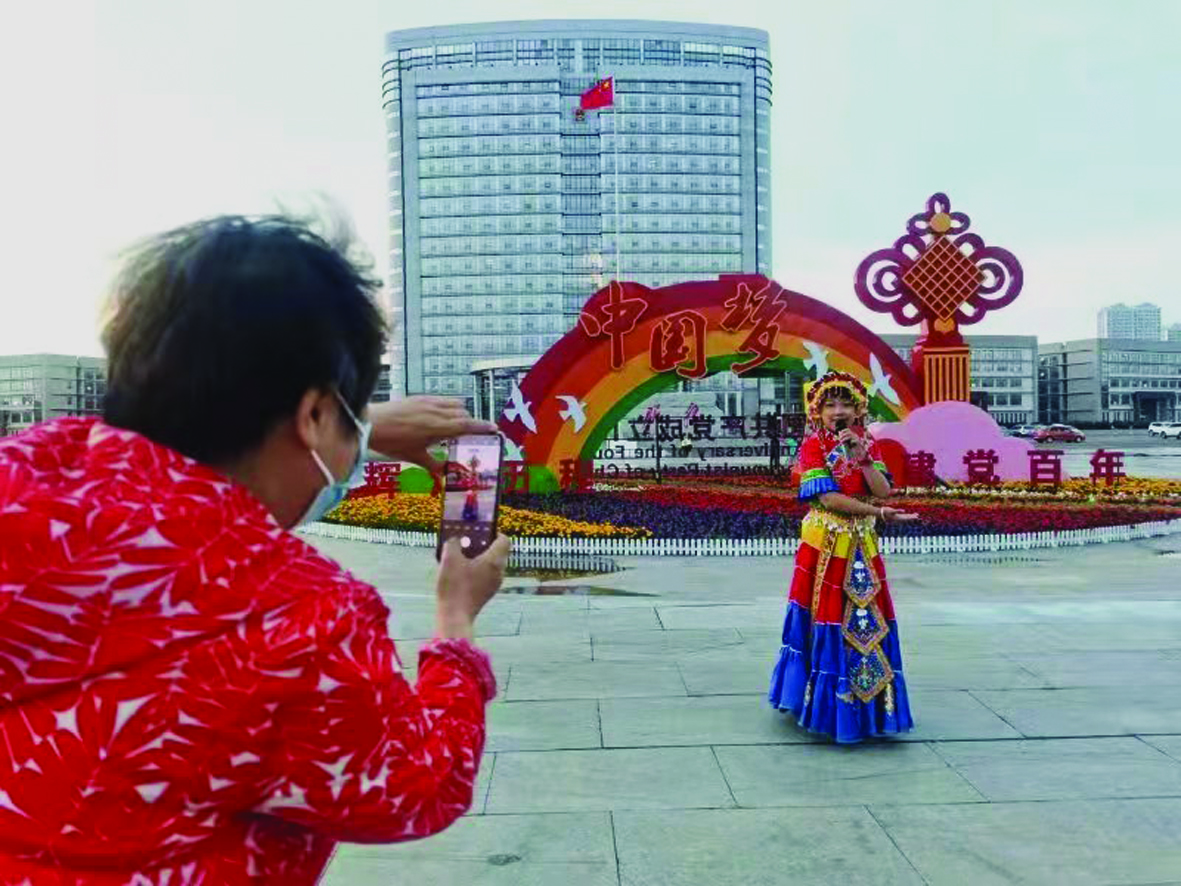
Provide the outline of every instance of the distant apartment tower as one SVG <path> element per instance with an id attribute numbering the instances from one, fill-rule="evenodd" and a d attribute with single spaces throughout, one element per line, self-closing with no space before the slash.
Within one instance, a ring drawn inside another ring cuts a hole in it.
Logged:
<path id="1" fill-rule="evenodd" d="M 1175 323 L 1168 327 L 1167 331 L 1166 340 L 1170 342 L 1181 342 L 1181 323 Z"/>
<path id="2" fill-rule="evenodd" d="M 387 35 L 382 94 L 388 134 L 392 392 L 474 395 L 473 362 L 490 360 L 529 364 L 572 327 L 586 299 L 615 276 L 618 259 L 622 278 L 655 287 L 728 273 L 771 273 L 770 136 L 771 73 L 766 32 L 752 29 L 662 22 L 590 20 L 499 23 L 396 31 Z M 574 119 L 581 93 L 606 77 L 614 78 L 615 106 Z M 616 232 L 617 193 L 621 232 Z"/>
<path id="3" fill-rule="evenodd" d="M 16 433 L 40 422 L 68 416 L 101 416 L 103 398 L 106 391 L 105 360 L 100 358 L 41 354 L 0 356 L 0 436 Z"/>
<path id="4" fill-rule="evenodd" d="M 1104 339 L 1127 339 L 1160 341 L 1162 337 L 1161 332 L 1161 312 L 1157 305 L 1146 303 L 1130 306 L 1121 303 L 1103 308 L 1098 315 L 1098 337 Z"/>

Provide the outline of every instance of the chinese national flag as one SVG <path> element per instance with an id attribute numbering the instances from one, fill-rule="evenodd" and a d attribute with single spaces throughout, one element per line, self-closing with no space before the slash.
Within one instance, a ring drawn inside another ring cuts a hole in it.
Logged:
<path id="1" fill-rule="evenodd" d="M 613 78 L 607 78 L 599 82 L 582 94 L 580 102 L 580 111 L 586 111 L 613 106 Z"/>

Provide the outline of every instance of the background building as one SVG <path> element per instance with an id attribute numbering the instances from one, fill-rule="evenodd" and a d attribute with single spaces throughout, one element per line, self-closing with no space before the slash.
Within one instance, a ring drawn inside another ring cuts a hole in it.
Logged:
<path id="1" fill-rule="evenodd" d="M 1039 348 L 1036 336 L 982 335 L 965 335 L 965 339 L 971 347 L 971 361 L 970 370 L 973 401 L 988 411 L 999 424 L 1009 426 L 1032 423 L 1038 420 L 1038 360 Z M 916 335 L 887 334 L 881 336 L 909 365 L 911 349 L 916 341 Z"/>
<path id="2" fill-rule="evenodd" d="M 1161 340 L 1161 314 L 1159 306 L 1148 303 L 1130 306 L 1121 303 L 1101 309 L 1098 315 L 1098 337 L 1102 339 L 1132 339 L 1157 341 Z"/>
<path id="3" fill-rule="evenodd" d="M 475 389 L 472 364 L 490 360 L 530 364 L 572 326 L 585 300 L 616 275 L 654 287 L 729 273 L 771 273 L 770 168 L 771 73 L 766 32 L 750 29 L 674 23 L 592 20 L 499 23 L 390 32 L 383 72 L 383 102 L 388 128 L 392 392 L 460 394 L 472 401 Z M 614 77 L 615 107 L 573 118 L 580 95 L 598 80 Z M 707 388 L 743 387 L 729 375 L 700 383 Z"/>
<path id="4" fill-rule="evenodd" d="M 100 358 L 67 356 L 47 354 L 0 356 L 0 435 L 15 433 L 39 422 L 66 416 L 100 415 L 106 388 L 105 375 L 105 360 Z"/>
<path id="5" fill-rule="evenodd" d="M 1090 339 L 1041 345 L 1039 375 L 1041 422 L 1046 423 L 1065 423 L 1079 425 L 1146 425 L 1152 421 L 1181 419 L 1181 343 L 1130 339 Z"/>
<path id="6" fill-rule="evenodd" d="M 1176 323 L 1169 326 L 1165 337 L 1168 342 L 1181 342 L 1181 323 Z"/>

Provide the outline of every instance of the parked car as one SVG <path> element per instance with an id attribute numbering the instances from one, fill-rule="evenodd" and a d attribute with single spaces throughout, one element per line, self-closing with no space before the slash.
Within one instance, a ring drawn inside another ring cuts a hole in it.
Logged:
<path id="1" fill-rule="evenodd" d="M 1148 426 L 1148 431 L 1151 436 L 1155 436 L 1160 435 L 1164 427 L 1171 423 L 1168 422 L 1159 421 L 1153 422 Z"/>
<path id="2" fill-rule="evenodd" d="M 1160 432 L 1161 438 L 1170 438 L 1176 440 L 1181 440 L 1181 422 L 1169 422 L 1163 424 L 1165 425 Z"/>
<path id="3" fill-rule="evenodd" d="M 1033 438 L 1042 425 L 1024 424 L 1012 428 L 1010 432 L 1013 437 Z"/>
<path id="4" fill-rule="evenodd" d="M 1082 442 L 1086 439 L 1084 434 L 1076 428 L 1062 424 L 1053 424 L 1039 429 L 1034 433 L 1034 439 L 1038 442 Z"/>

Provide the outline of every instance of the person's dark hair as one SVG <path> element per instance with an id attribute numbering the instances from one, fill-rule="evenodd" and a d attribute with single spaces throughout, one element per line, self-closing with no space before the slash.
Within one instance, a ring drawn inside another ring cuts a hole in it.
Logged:
<path id="1" fill-rule="evenodd" d="M 852 404 L 856 404 L 857 400 L 850 388 L 842 385 L 836 385 L 824 390 L 820 404 L 821 406 L 830 401 L 840 401 Z"/>
<path id="2" fill-rule="evenodd" d="M 254 219 L 228 215 L 176 229 L 145 242 L 132 253 L 113 291 L 102 339 L 108 355 L 108 391 L 104 403 L 104 419 L 207 464 L 225 464 L 255 448 L 278 422 L 292 414 L 308 389 L 338 390 L 355 415 L 360 415 L 377 384 L 387 329 L 374 296 L 380 284 L 346 257 L 347 243 L 331 244 L 295 219 L 276 216 Z"/>

